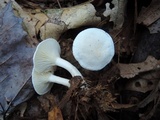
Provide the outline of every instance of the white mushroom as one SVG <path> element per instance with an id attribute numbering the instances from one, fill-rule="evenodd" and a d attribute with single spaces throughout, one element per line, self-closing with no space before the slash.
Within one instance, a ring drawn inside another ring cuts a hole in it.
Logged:
<path id="1" fill-rule="evenodd" d="M 65 69 L 70 72 L 72 76 L 82 76 L 81 74 L 76 67 L 75 68 L 72 64 L 65 60 L 61 58 L 60 57 L 60 52 L 61 52 L 59 43 L 55 40 L 55 39 L 49 38 L 45 40 L 40 43 L 37 47 L 33 57 L 33 62 L 35 70 L 35 71 L 40 72 L 45 72 L 49 70 L 54 66 L 59 66 Z"/>
<path id="2" fill-rule="evenodd" d="M 33 63 L 34 65 L 32 73 L 32 82 L 36 92 L 41 95 L 44 94 L 50 90 L 53 84 L 49 82 L 51 82 L 56 83 L 64 85 L 68 87 L 70 87 L 70 84 L 68 79 L 63 78 L 53 75 L 54 70 L 55 72 L 55 67 L 58 66 L 59 66 L 65 69 L 70 72 L 72 76 L 80 76 L 82 77 L 81 73 L 79 72 L 77 68 L 72 65 L 72 64 L 65 60 L 61 58 L 60 57 L 60 46 L 56 40 L 51 38 L 50 38 L 41 42 L 37 47 L 33 57 Z"/>
<path id="3" fill-rule="evenodd" d="M 112 39 L 110 35 L 104 31 L 100 29 L 96 28 L 89 28 L 82 31 L 78 34 L 74 40 L 72 48 L 73 52 L 73 54 L 75 58 L 79 63 L 82 67 L 86 69 L 95 71 L 100 70 L 106 66 L 112 59 L 114 55 L 115 51 L 114 48 L 114 44 Z"/>
<path id="4" fill-rule="evenodd" d="M 42 95 L 48 92 L 52 87 L 54 82 L 55 83 L 60 84 L 65 86 L 70 87 L 69 79 L 67 79 L 53 75 L 53 71 L 52 70 L 47 72 L 41 73 L 40 73 L 36 71 L 35 72 L 35 68 L 33 68 L 32 73 L 32 81 L 35 91 L 40 95 Z"/>

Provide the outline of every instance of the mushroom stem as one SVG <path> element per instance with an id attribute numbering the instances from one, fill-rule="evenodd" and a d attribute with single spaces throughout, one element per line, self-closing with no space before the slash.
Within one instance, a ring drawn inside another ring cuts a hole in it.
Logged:
<path id="1" fill-rule="evenodd" d="M 51 82 L 63 85 L 69 87 L 70 87 L 70 85 L 69 80 L 64 78 L 53 75 L 52 74 L 49 78 L 49 82 Z"/>
<path id="2" fill-rule="evenodd" d="M 82 75 L 77 68 L 67 61 L 61 58 L 57 58 L 56 63 L 56 65 L 61 67 L 67 70 L 68 71 L 69 71 L 72 76 L 72 77 L 77 76 L 81 76 L 82 78 Z"/>

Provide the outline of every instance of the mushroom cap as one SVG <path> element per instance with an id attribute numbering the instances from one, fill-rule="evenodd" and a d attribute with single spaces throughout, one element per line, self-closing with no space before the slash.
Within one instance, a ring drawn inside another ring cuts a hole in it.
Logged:
<path id="1" fill-rule="evenodd" d="M 33 62 L 35 71 L 40 72 L 46 72 L 50 71 L 55 64 L 56 60 L 56 59 L 60 57 L 60 51 L 61 53 L 60 47 L 58 43 L 55 39 L 51 38 L 49 38 L 45 40 L 38 44 L 38 45 L 34 54 L 33 58 Z"/>
<path id="2" fill-rule="evenodd" d="M 74 40 L 72 48 L 73 54 L 75 58 L 79 63 L 82 67 L 86 69 L 95 71 L 100 70 L 106 66 L 111 60 L 113 57 L 115 52 L 114 48 L 114 44 L 112 39 L 110 35 L 106 32 L 100 29 L 96 28 L 89 28 L 82 31 L 78 34 Z"/>
<path id="3" fill-rule="evenodd" d="M 42 73 L 40 73 L 36 71 L 35 72 L 35 68 L 33 68 L 32 73 L 32 83 L 35 90 L 39 95 L 42 95 L 48 92 L 52 87 L 54 83 L 50 82 L 49 83 L 49 78 L 52 74 L 52 72 Z"/>

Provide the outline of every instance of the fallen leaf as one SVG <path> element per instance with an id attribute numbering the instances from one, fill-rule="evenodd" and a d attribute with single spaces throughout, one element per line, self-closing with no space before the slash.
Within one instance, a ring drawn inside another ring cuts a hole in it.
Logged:
<path id="1" fill-rule="evenodd" d="M 51 94 L 46 94 L 42 96 L 39 96 L 38 98 L 39 102 L 40 100 L 41 106 L 45 111 L 45 112 L 49 112 L 52 108 L 56 106 L 57 103 L 56 102 L 55 96 L 54 96 Z"/>
<path id="2" fill-rule="evenodd" d="M 42 26 L 43 25 L 48 21 L 48 17 L 43 13 L 39 12 L 40 13 L 35 13 L 37 14 L 33 15 L 34 18 L 38 20 L 38 21 L 35 27 L 36 29 L 36 34 L 38 34 L 40 30 L 40 29 Z"/>
<path id="3" fill-rule="evenodd" d="M 47 23 L 43 25 L 40 29 L 40 36 L 42 40 L 49 38 L 59 39 L 59 38 L 61 35 L 66 29 L 64 23 L 61 24 Z"/>
<path id="4" fill-rule="evenodd" d="M 160 60 L 156 60 L 154 57 L 150 56 L 143 62 L 139 63 L 124 64 L 120 63 L 118 65 L 118 69 L 119 67 L 121 77 L 126 78 L 132 78 L 140 73 L 145 72 L 152 70 L 157 69 L 160 67 Z"/>
<path id="5" fill-rule="evenodd" d="M 137 19 L 137 23 L 140 23 L 138 24 L 142 23 L 147 26 L 151 25 L 151 24 L 160 18 L 160 13 L 159 15 L 160 11 L 160 1 L 158 0 L 152 0 L 151 4 L 146 8 L 143 8 L 140 13 Z"/>
<path id="6" fill-rule="evenodd" d="M 48 111 L 48 120 L 63 120 L 63 117 L 61 111 L 58 107 L 54 107 L 49 113 Z"/>
<path id="7" fill-rule="evenodd" d="M 160 83 L 158 80 L 158 83 L 156 87 L 155 86 L 154 90 L 152 90 L 150 94 L 138 104 L 137 105 L 136 107 L 139 109 L 139 108 L 143 108 L 147 106 L 148 104 L 152 102 L 153 104 L 154 102 L 154 104 L 150 111 L 148 113 L 148 110 L 145 114 L 141 114 L 141 120 L 147 119 L 147 120 L 151 118 L 155 112 L 157 108 L 159 105 L 160 100 L 159 93 L 159 89 Z"/>
<path id="8" fill-rule="evenodd" d="M 0 9 L 4 8 L 6 5 L 7 2 L 8 4 L 9 0 L 1 0 L 0 3 Z"/>
<path id="9" fill-rule="evenodd" d="M 28 99 L 33 95 L 33 88 L 31 82 L 32 61 L 32 57 L 35 49 L 27 46 L 24 40 L 25 35 L 26 37 L 26 32 L 23 30 L 22 25 L 22 19 L 14 15 L 11 2 L 10 1 L 2 11 L 1 9 L 0 16 L 0 27 L 1 25 L 0 34 L 0 58 L 1 56 L 0 65 L 0 114 L 4 114 L 8 111 L 9 113 L 14 107 Z"/>
<path id="10" fill-rule="evenodd" d="M 40 20 L 35 19 L 37 18 L 31 17 L 32 16 L 28 14 L 30 13 L 28 13 L 22 9 L 20 5 L 15 1 L 13 0 L 13 4 L 14 12 L 15 10 L 18 15 L 19 16 L 23 19 L 24 27 L 24 28 L 28 34 L 29 39 L 29 43 L 34 46 L 34 44 L 37 44 L 38 43 L 36 31 L 36 26 L 39 21 Z"/>
<path id="11" fill-rule="evenodd" d="M 91 3 L 87 2 L 87 3 L 82 4 L 72 7 L 68 8 L 64 8 L 61 16 L 61 21 L 63 21 L 66 25 L 68 29 L 79 28 L 77 27 L 88 25 L 94 25 L 99 23 L 101 19 L 100 17 L 96 17 L 96 11 L 94 7 Z"/>
<path id="12" fill-rule="evenodd" d="M 160 30 L 160 17 L 158 20 L 149 26 L 148 27 L 149 30 L 151 34 L 156 33 L 158 33 Z"/>
<path id="13" fill-rule="evenodd" d="M 52 37 L 56 39 L 59 39 L 60 35 L 67 30 L 70 29 L 79 28 L 77 27 L 88 25 L 94 25 L 98 24 L 101 20 L 101 18 L 96 16 L 96 11 L 94 7 L 91 3 L 87 2 L 86 3 L 78 5 L 72 7 L 57 9 L 47 9 L 43 12 L 49 17 L 49 22 L 43 25 L 40 31 L 41 37 L 41 39 Z"/>
<path id="14" fill-rule="evenodd" d="M 125 109 L 130 108 L 136 105 L 132 104 L 123 104 L 115 103 L 111 103 L 111 106 L 115 109 Z"/>
<path id="15" fill-rule="evenodd" d="M 155 87 L 156 89 L 157 84 L 159 80 L 159 74 L 160 72 L 158 71 L 148 71 L 150 72 L 146 72 L 142 74 L 141 74 L 138 76 L 132 79 L 131 79 L 128 81 L 127 82 L 125 86 L 125 90 L 137 91 L 138 92 L 145 93 L 149 91 L 152 91 Z"/>

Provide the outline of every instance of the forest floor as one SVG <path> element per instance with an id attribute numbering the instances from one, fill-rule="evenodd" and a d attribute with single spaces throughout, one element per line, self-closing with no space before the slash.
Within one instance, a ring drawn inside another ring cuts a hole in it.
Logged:
<path id="1" fill-rule="evenodd" d="M 10 11 L 14 11 L 15 15 L 21 18 L 24 30 L 19 26 L 11 32 L 17 31 L 11 35 L 15 36 L 21 40 L 26 40 L 28 46 L 31 46 L 30 51 L 22 45 L 24 49 L 20 50 L 28 57 L 19 57 L 28 62 L 22 70 L 23 76 L 28 76 L 24 78 L 21 76 L 17 87 L 22 88 L 13 90 L 12 86 L 14 86 L 15 82 L 8 83 L 5 80 L 3 83 L 9 84 L 7 88 L 1 81 L 0 83 L 1 89 L 0 106 L 1 106 L 0 110 L 2 115 L 1 119 L 16 120 L 82 120 L 158 120 L 159 118 L 160 104 L 159 83 L 160 75 L 159 67 L 160 63 L 160 10 L 160 0 L 107 0 L 94 0 L 90 1 L 80 0 L 16 0 L 12 2 L 13 10 L 8 9 L 4 10 L 1 9 L 1 18 L 5 18 L 5 15 L 11 15 Z M 61 85 L 54 84 L 51 90 L 47 94 L 41 95 L 36 94 L 31 83 L 31 73 L 33 66 L 32 61 L 32 57 L 36 47 L 41 41 L 50 37 L 56 38 L 61 48 L 61 52 L 60 56 L 75 66 L 82 74 L 87 84 L 87 88 L 81 89 L 82 77 L 72 77 L 69 72 L 58 66 L 54 74 L 65 78 L 70 79 L 71 86 L 69 89 Z M 74 39 L 78 33 L 87 28 L 91 28 L 94 27 L 102 29 L 110 34 L 113 39 L 115 47 L 115 54 L 111 62 L 101 70 L 97 71 L 92 71 L 84 69 L 80 65 L 75 59 L 72 53 L 72 46 Z M 10 72 L 6 66 L 11 64 L 5 61 L 5 64 L 1 65 L 0 71 L 4 70 L 9 72 L 8 73 L 20 74 L 11 67 Z M 0 51 L 7 48 L 3 44 L 5 39 L 1 39 Z M 10 4 L 4 1 L 0 3 L 0 7 Z M 14 52 L 17 56 L 21 56 L 18 52 L 20 49 L 18 47 Z M 9 47 L 7 53 L 11 53 L 13 47 Z M 25 79 L 25 84 L 20 83 L 21 79 Z M 15 43 L 5 43 L 7 47 Z M 4 94 L 5 90 L 11 92 L 8 94 Z M 6 16 L 6 22 L 10 17 Z M 16 34 L 22 34 L 21 38 Z M 16 19 L 12 18 L 11 23 Z M 0 72 L 0 75 L 5 73 Z M 10 102 L 10 97 L 13 97 Z M 2 80 L 4 76 L 0 77 Z M 10 84 L 12 89 L 9 88 Z M 5 98 L 6 102 L 3 102 Z"/>

